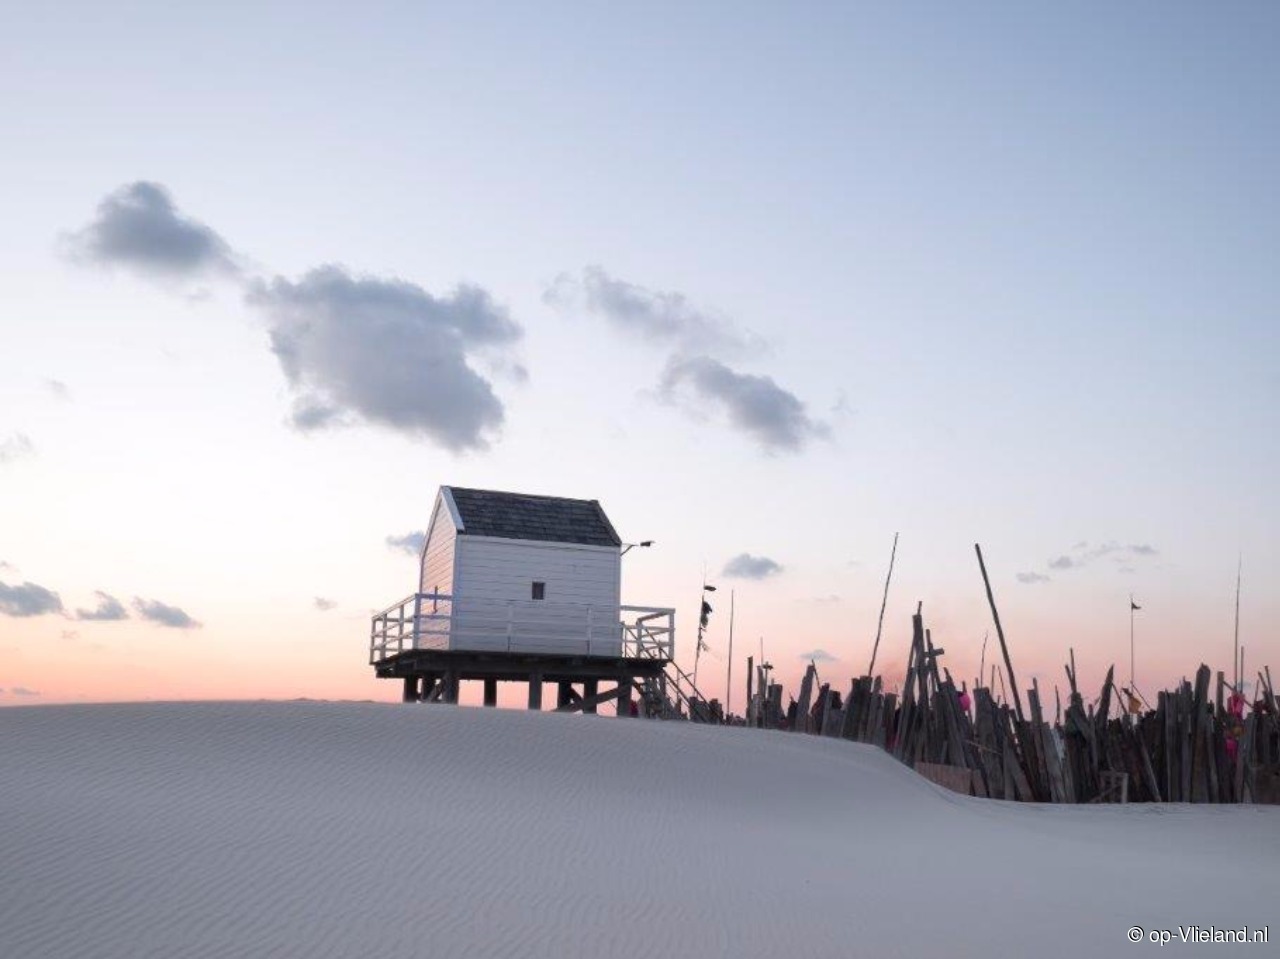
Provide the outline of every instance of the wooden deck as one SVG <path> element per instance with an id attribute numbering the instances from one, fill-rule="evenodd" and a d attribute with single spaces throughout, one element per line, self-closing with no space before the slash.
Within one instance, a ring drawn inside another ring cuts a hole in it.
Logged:
<path id="1" fill-rule="evenodd" d="M 393 655 L 374 665 L 378 678 L 402 679 L 404 702 L 458 702 L 460 684 L 465 681 L 482 681 L 484 706 L 496 706 L 498 682 L 520 682 L 528 685 L 528 709 L 541 710 L 543 685 L 550 682 L 557 686 L 556 710 L 595 713 L 598 706 L 617 699 L 619 716 L 629 716 L 633 693 L 640 693 L 642 702 L 656 689 L 666 690 L 666 668 L 670 660 L 654 656 L 620 657 L 472 651 L 412 650 Z M 613 687 L 600 691 L 601 682 Z"/>

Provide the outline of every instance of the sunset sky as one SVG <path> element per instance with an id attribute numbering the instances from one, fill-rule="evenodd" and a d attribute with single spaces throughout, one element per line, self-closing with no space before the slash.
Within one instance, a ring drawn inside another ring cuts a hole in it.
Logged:
<path id="1" fill-rule="evenodd" d="M 723 696 L 730 589 L 736 593 L 735 687 L 761 639 L 780 679 L 794 687 L 810 658 L 842 689 L 867 666 L 893 534 L 901 533 L 880 661 L 890 680 L 900 675 L 918 601 L 953 674 L 972 680 L 991 621 L 972 544 L 981 542 L 1020 681 L 1062 686 L 1070 646 L 1091 696 L 1110 662 L 1128 679 L 1130 593 L 1137 600 L 1137 685 L 1154 692 L 1207 663 L 1230 674 L 1237 561 L 1243 562 L 1240 632 L 1248 671 L 1280 660 L 1280 189 L 1280 8 L 1273 4 L 310 3 L 260 4 L 62 3 L 11 8 L 0 23 L 0 671 L 0 703 L 199 698 L 399 698 L 366 664 L 370 614 L 414 590 L 416 558 L 395 543 L 425 526 L 439 484 L 600 499 L 623 539 L 657 541 L 624 557 L 624 602 L 678 608 L 680 661 L 690 664 L 700 581 L 719 586 L 700 678 L 711 695 Z"/>

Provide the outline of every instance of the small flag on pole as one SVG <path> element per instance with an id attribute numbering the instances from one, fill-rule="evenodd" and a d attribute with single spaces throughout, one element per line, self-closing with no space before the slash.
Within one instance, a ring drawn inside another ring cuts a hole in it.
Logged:
<path id="1" fill-rule="evenodd" d="M 1135 603 L 1131 596 L 1131 611 L 1137 611 L 1143 609 L 1137 604 Z"/>

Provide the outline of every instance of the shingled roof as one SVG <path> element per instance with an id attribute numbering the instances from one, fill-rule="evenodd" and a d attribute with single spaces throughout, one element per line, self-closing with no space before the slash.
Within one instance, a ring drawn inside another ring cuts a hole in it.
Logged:
<path id="1" fill-rule="evenodd" d="M 494 491 L 447 487 L 462 521 L 461 535 L 481 536 L 602 546 L 621 546 L 621 541 L 597 500 L 582 500 Z"/>

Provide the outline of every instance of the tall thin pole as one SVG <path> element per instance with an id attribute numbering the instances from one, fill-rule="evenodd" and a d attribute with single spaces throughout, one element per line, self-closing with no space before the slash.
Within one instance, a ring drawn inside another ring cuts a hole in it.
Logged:
<path id="1" fill-rule="evenodd" d="M 1239 633 L 1241 579 L 1242 567 L 1242 552 L 1238 557 L 1237 586 L 1235 604 L 1235 621 L 1234 636 L 1235 652 L 1234 659 L 1236 664 L 1235 668 L 1234 687 L 1238 695 L 1241 691 L 1240 686 L 1242 676 L 1240 665 L 1240 656 Z"/>
<path id="2" fill-rule="evenodd" d="M 731 602 L 728 647 L 728 660 L 726 686 L 726 694 L 725 715 L 726 721 L 731 714 L 732 684 L 731 680 L 732 674 L 733 650 L 734 606 L 735 590 L 731 589 Z"/>
<path id="3" fill-rule="evenodd" d="M 896 557 L 896 548 L 899 534 L 895 532 L 889 567 L 884 590 L 873 651 L 867 675 L 872 676 L 882 632 L 882 628 L 890 583 Z"/>
<path id="4" fill-rule="evenodd" d="M 696 683 L 701 650 L 703 646 L 703 611 L 706 600 L 706 570 L 704 565 L 704 572 L 697 610 L 698 620 L 697 640 L 695 648 L 695 660 L 692 678 L 692 683 L 696 690 Z"/>
<path id="5" fill-rule="evenodd" d="M 992 613 L 1002 651 L 1005 665 L 1014 699 L 1018 719 L 1023 722 L 1024 716 L 1021 701 L 1001 623 L 979 544 L 975 544 L 975 548 L 985 586 L 987 596 Z"/>

